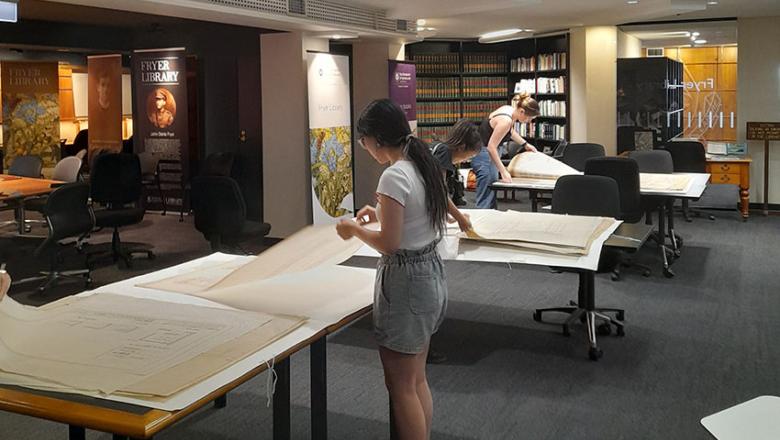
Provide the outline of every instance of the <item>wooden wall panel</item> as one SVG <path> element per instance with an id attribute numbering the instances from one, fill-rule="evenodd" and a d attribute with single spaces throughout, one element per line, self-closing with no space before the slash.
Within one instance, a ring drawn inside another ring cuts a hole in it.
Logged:
<path id="1" fill-rule="evenodd" d="M 724 63 L 738 63 L 738 50 L 737 46 L 720 46 L 719 62 Z"/>
<path id="2" fill-rule="evenodd" d="M 737 63 L 726 63 L 718 65 L 717 83 L 716 87 L 718 91 L 737 91 Z"/>
<path id="3" fill-rule="evenodd" d="M 710 63 L 714 64 L 718 62 L 719 47 L 698 47 L 694 48 L 679 48 L 680 56 L 680 61 L 686 64 L 697 64 Z"/>

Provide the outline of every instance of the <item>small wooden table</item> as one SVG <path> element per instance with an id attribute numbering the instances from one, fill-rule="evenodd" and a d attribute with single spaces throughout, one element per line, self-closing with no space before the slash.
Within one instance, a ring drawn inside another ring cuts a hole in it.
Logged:
<path id="1" fill-rule="evenodd" d="M 751 158 L 747 156 L 712 156 L 707 158 L 707 172 L 711 175 L 709 184 L 734 184 L 739 186 L 740 190 L 740 210 L 744 221 L 747 220 L 749 215 L 750 179 L 750 166 L 752 162 Z"/>

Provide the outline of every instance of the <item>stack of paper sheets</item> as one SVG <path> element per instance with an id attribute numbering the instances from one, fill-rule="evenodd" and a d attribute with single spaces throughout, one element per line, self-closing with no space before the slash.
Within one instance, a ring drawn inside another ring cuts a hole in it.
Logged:
<path id="1" fill-rule="evenodd" d="M 509 210 L 505 212 L 495 211 L 491 215 L 472 218 L 473 230 L 461 236 L 463 238 L 522 248 L 539 250 L 559 254 L 587 255 L 595 239 L 600 236 L 615 223 L 616 219 L 599 217 L 559 215 L 555 214 L 518 212 Z"/>
<path id="2" fill-rule="evenodd" d="M 683 192 L 688 190 L 692 182 L 692 179 L 690 175 L 678 174 L 666 174 L 640 173 L 640 186 L 643 191 L 650 191 Z"/>
<path id="3" fill-rule="evenodd" d="M 581 174 L 580 172 L 558 160 L 546 154 L 538 152 L 527 152 L 516 155 L 511 161 L 507 168 L 510 174 L 514 177 L 520 178 L 543 179 L 550 179 L 554 180 L 564 175 Z"/>

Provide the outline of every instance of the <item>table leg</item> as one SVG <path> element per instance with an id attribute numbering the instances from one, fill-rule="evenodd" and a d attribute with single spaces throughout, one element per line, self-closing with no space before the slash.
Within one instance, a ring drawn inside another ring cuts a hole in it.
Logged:
<path id="1" fill-rule="evenodd" d="M 286 358 L 275 365 L 274 368 L 277 378 L 273 401 L 273 440 L 289 440 L 291 437 L 290 423 L 291 425 L 290 410 L 290 359 Z"/>
<path id="2" fill-rule="evenodd" d="M 78 426 L 73 425 L 69 425 L 69 440 L 85 440 L 86 436 L 86 432 L 85 428 Z"/>
<path id="3" fill-rule="evenodd" d="M 749 187 L 745 186 L 740 186 L 740 196 L 741 212 L 743 221 L 747 221 L 749 214 L 749 198 L 750 196 Z"/>
<path id="4" fill-rule="evenodd" d="M 764 191 L 763 198 L 764 196 L 763 209 L 763 215 L 767 217 L 769 213 L 768 204 L 769 178 L 769 141 L 765 139 L 764 152 Z"/>
<path id="5" fill-rule="evenodd" d="M 529 190 L 529 196 L 531 200 L 532 208 L 532 212 L 538 212 L 538 204 L 537 200 L 538 192 L 535 190 Z"/>
<path id="6" fill-rule="evenodd" d="M 327 366 L 326 338 L 324 335 L 310 346 L 310 363 L 311 385 L 311 434 L 312 440 L 327 440 L 327 382 L 326 378 Z"/>
<path id="7" fill-rule="evenodd" d="M 25 215 L 24 201 L 23 199 L 19 201 L 18 214 L 18 224 L 19 234 L 22 235 L 25 233 L 26 222 Z"/>

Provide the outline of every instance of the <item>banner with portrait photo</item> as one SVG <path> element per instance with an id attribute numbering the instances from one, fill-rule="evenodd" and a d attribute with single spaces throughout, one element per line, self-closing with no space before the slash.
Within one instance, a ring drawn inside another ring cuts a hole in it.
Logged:
<path id="1" fill-rule="evenodd" d="M 399 105 L 404 112 L 412 132 L 416 132 L 417 127 L 416 86 L 416 66 L 410 63 L 391 60 L 388 62 L 389 72 L 389 98 L 394 102 Z"/>
<path id="2" fill-rule="evenodd" d="M 87 93 L 89 138 L 88 157 L 90 158 L 99 151 L 118 152 L 122 151 L 122 65 L 121 54 L 112 55 L 88 56 L 88 89 Z"/>
<path id="3" fill-rule="evenodd" d="M 60 160 L 60 118 L 59 95 L 59 74 L 57 62 L 21 62 L 3 61 L 0 66 L 2 99 L 4 158 L 3 169 L 7 169 L 16 156 L 30 155 L 38 156 L 42 159 L 44 168 L 52 168 Z"/>
<path id="4" fill-rule="evenodd" d="M 349 59 L 345 56 L 322 53 L 307 53 L 309 136 L 309 150 L 312 185 L 312 202 L 313 220 L 314 224 L 335 223 L 338 219 L 352 217 L 355 210 L 354 206 L 351 132 Z"/>
<path id="5" fill-rule="evenodd" d="M 164 183 L 163 190 L 168 208 L 178 209 L 183 202 L 183 182 L 188 181 L 189 121 L 188 117 L 186 56 L 183 48 L 177 49 L 143 50 L 134 52 L 132 61 L 135 90 L 135 104 L 133 145 L 136 153 L 149 152 L 160 161 L 160 178 Z M 148 201 L 153 206 L 159 201 L 154 194 L 149 194 Z"/>

